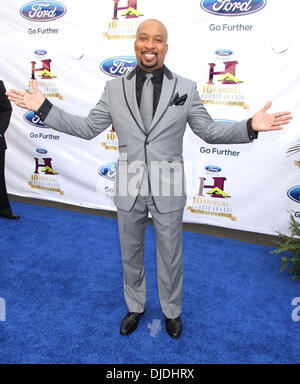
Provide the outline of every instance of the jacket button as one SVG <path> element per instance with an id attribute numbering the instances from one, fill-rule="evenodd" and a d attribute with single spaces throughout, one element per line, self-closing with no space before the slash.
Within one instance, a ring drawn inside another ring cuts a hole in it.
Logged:
<path id="1" fill-rule="evenodd" d="M 149 143 L 149 141 L 147 141 L 146 140 L 145 145 L 148 145 Z"/>

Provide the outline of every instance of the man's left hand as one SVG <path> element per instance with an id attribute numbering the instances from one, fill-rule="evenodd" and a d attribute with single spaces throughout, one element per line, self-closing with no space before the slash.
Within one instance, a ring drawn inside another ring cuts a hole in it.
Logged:
<path id="1" fill-rule="evenodd" d="M 268 114 L 267 111 L 271 106 L 273 102 L 269 101 L 261 110 L 254 114 L 251 124 L 254 131 L 260 132 L 276 130 L 281 130 L 284 125 L 288 124 L 293 117 L 291 116 L 291 112 L 280 112 L 272 114 Z"/>

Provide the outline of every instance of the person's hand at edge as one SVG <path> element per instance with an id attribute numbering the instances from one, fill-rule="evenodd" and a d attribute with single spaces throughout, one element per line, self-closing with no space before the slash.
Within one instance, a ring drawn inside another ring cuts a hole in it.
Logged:
<path id="1" fill-rule="evenodd" d="M 32 80 L 32 85 L 33 93 L 24 92 L 13 89 L 10 89 L 6 94 L 9 100 L 13 102 L 18 106 L 35 112 L 38 110 L 45 100 L 46 98 L 38 88 L 36 80 Z"/>

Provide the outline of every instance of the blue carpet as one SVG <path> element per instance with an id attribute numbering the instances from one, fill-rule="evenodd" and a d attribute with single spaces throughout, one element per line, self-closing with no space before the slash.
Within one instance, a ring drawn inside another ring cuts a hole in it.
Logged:
<path id="1" fill-rule="evenodd" d="M 119 335 L 120 321 L 127 312 L 122 293 L 122 270 L 116 219 L 107 218 L 14 202 L 12 206 L 14 211 L 22 216 L 21 221 L 10 221 L 0 218 L 0 253 L 1 257 L 0 278 L 0 296 L 6 300 L 6 322 L 0 322 L 0 363 L 7 363 L 175 363 L 300 363 L 300 323 L 292 320 L 292 298 L 300 296 L 299 282 L 291 282 L 288 273 L 278 276 L 280 265 L 280 256 L 270 255 L 271 248 L 198 234 L 183 232 L 184 276 L 183 309 L 182 318 L 184 327 L 182 335 L 178 340 L 171 339 L 165 332 L 163 317 L 160 309 L 156 285 L 155 246 L 154 228 L 149 226 L 146 233 L 145 262 L 147 282 L 147 309 L 138 328 L 132 335 L 125 337 Z M 161 327 L 152 332 L 147 325 L 161 322 Z"/>

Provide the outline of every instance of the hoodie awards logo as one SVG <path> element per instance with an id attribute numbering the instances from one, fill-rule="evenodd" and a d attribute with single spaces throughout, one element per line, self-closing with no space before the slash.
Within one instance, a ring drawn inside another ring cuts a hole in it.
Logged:
<path id="1" fill-rule="evenodd" d="M 200 96 L 203 104 L 214 105 L 221 105 L 241 107 L 248 110 L 249 106 L 245 101 L 245 96 L 243 92 L 243 85 L 244 81 L 238 76 L 238 61 L 231 58 L 227 60 L 224 59 L 222 64 L 213 62 L 208 63 L 209 68 L 208 71 L 208 81 L 202 88 L 202 92 Z"/>
<path id="2" fill-rule="evenodd" d="M 187 210 L 194 214 L 199 214 L 207 216 L 216 216 L 229 219 L 233 221 L 237 221 L 237 219 L 232 213 L 232 209 L 229 203 L 230 195 L 225 192 L 225 181 L 228 180 L 224 177 L 212 177 L 213 182 L 207 182 L 205 177 L 199 177 L 199 187 L 198 192 L 192 199 L 191 205 L 187 206 Z"/>
<path id="3" fill-rule="evenodd" d="M 45 157 L 47 150 L 41 150 L 39 147 L 36 151 L 37 154 L 34 157 L 34 171 L 31 175 L 31 179 L 28 183 L 29 187 L 36 189 L 48 191 L 61 194 L 59 195 L 64 195 L 64 192 L 61 190 L 60 185 L 58 178 L 59 173 L 55 171 L 52 165 L 53 158 L 49 157 Z M 38 157 L 36 156 L 41 155 Z"/>
<path id="4" fill-rule="evenodd" d="M 32 86 L 32 81 L 37 79 L 37 84 L 40 91 L 47 97 L 60 98 L 58 99 L 63 100 L 63 96 L 60 95 L 58 89 L 56 85 L 55 80 L 57 76 L 51 68 L 52 59 L 41 59 L 38 63 L 35 60 L 31 61 L 31 78 L 29 81 L 28 86 L 27 93 L 33 93 Z"/>
<path id="5" fill-rule="evenodd" d="M 113 12 L 113 16 L 111 20 L 108 24 L 108 28 L 107 32 L 103 32 L 103 36 L 108 40 L 115 39 L 117 40 L 122 39 L 135 39 L 137 29 L 140 23 L 139 17 L 145 16 L 138 9 L 137 0 L 113 0 L 114 4 Z"/>
<path id="6" fill-rule="evenodd" d="M 105 137 L 105 141 L 103 141 L 101 142 L 101 146 L 106 150 L 110 150 L 117 151 L 118 149 L 118 138 L 115 131 L 113 125 L 108 133 L 104 133 Z"/>

